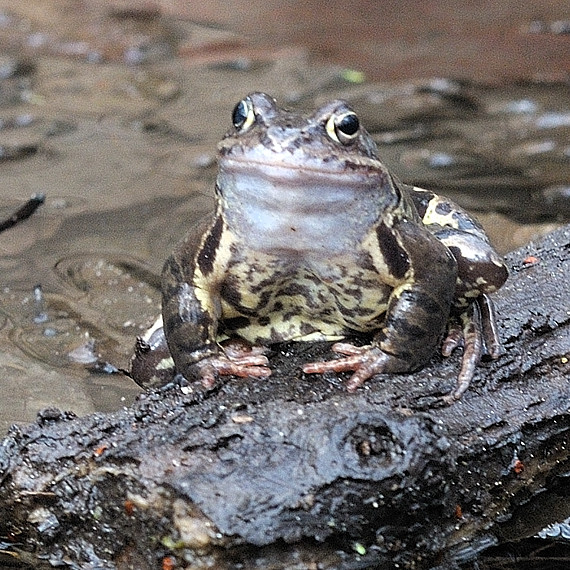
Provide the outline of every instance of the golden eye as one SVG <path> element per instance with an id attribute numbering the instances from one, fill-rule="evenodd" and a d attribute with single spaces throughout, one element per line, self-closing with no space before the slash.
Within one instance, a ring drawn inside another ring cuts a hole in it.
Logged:
<path id="1" fill-rule="evenodd" d="M 250 128 L 255 120 L 253 105 L 249 97 L 247 97 L 240 101 L 235 107 L 232 113 L 232 121 L 235 128 L 239 131 L 243 132 Z"/>
<path id="2" fill-rule="evenodd" d="M 353 142 L 358 136 L 360 124 L 358 117 L 352 110 L 341 114 L 333 114 L 328 120 L 326 124 L 326 131 L 330 138 L 337 142 L 347 145 Z"/>

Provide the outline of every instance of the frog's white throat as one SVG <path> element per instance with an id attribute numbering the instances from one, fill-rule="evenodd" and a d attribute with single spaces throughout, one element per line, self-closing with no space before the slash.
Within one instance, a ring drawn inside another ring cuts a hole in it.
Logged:
<path id="1" fill-rule="evenodd" d="M 253 165 L 244 161 L 225 161 L 218 174 L 218 186 L 225 220 L 231 232 L 239 237 L 253 249 L 270 253 L 337 255 L 352 251 L 362 242 L 375 224 L 397 201 L 391 186 L 385 187 L 385 178 L 361 171 L 340 173 L 278 165 Z"/>

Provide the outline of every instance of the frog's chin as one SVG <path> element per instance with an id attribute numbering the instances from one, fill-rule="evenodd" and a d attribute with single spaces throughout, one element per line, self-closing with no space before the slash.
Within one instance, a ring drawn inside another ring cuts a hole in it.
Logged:
<path id="1" fill-rule="evenodd" d="M 377 220 L 385 216 L 387 211 L 397 205 L 397 198 L 391 186 L 382 178 L 357 172 L 338 173 L 272 164 L 261 168 L 256 164 L 224 159 L 218 175 L 218 186 L 225 219 L 229 229 L 252 248 L 269 252 L 300 252 L 315 251 L 322 255 L 337 254 L 350 250 L 363 241 Z"/>

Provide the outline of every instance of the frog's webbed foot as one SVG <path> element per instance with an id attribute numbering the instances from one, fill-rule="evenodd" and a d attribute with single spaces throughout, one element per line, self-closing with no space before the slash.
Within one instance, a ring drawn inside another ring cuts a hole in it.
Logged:
<path id="1" fill-rule="evenodd" d="M 269 362 L 267 358 L 263 353 L 267 350 L 263 347 L 253 346 L 239 340 L 230 340 L 222 344 L 222 353 L 207 357 L 193 365 L 196 367 L 196 375 L 200 380 L 204 388 L 212 388 L 219 376 L 232 375 L 243 377 L 265 378 L 271 375 L 271 370 L 268 366 Z"/>
<path id="2" fill-rule="evenodd" d="M 454 349 L 462 345 L 464 349 L 460 371 L 458 375 L 455 388 L 451 393 L 443 397 L 443 401 L 448 404 L 460 399 L 470 384 L 483 354 L 487 354 L 493 359 L 498 358 L 502 352 L 502 348 L 498 334 L 495 317 L 494 305 L 488 295 L 482 294 L 469 307 L 465 312 L 461 314 L 460 319 L 451 323 L 447 336 L 443 343 L 441 351 L 445 357 L 450 356 Z"/>
<path id="3" fill-rule="evenodd" d="M 349 371 L 355 371 L 346 383 L 346 388 L 348 392 L 354 392 L 370 378 L 376 374 L 385 372 L 387 365 L 394 357 L 384 352 L 379 348 L 371 345 L 361 347 L 357 347 L 348 343 L 336 343 L 332 346 L 332 350 L 345 356 L 336 360 L 308 363 L 303 366 L 304 373 L 322 373 L 330 371 L 338 372 Z"/>

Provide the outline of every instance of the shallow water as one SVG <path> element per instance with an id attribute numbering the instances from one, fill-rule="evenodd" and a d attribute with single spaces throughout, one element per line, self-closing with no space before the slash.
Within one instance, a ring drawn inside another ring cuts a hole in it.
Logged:
<path id="1" fill-rule="evenodd" d="M 0 374 L 3 398 L 0 402 L 0 430 L 15 422 L 32 421 L 38 409 L 53 406 L 81 414 L 125 406 L 141 391 L 126 375 L 91 372 L 97 357 L 125 369 L 136 336 L 151 323 L 159 308 L 156 274 L 176 241 L 211 208 L 216 143 L 230 124 L 230 113 L 238 99 L 251 90 L 267 90 L 284 105 L 308 107 L 339 96 L 350 100 L 378 142 L 385 161 L 403 180 L 442 190 L 479 214 L 500 250 L 506 251 L 570 217 L 570 96 L 567 85 L 556 83 L 509 84 L 493 87 L 442 80 L 407 81 L 395 84 L 366 84 L 355 70 L 312 64 L 301 49 L 274 53 L 242 50 L 234 34 L 215 27 L 163 17 L 156 12 L 110 12 L 103 7 L 65 12 L 65 3 L 45 2 L 41 15 L 0 0 L 0 217 L 8 216 L 33 193 L 45 192 L 47 201 L 31 219 L 0 235 Z M 40 283 L 43 297 L 34 296 L 34 287 Z"/>

